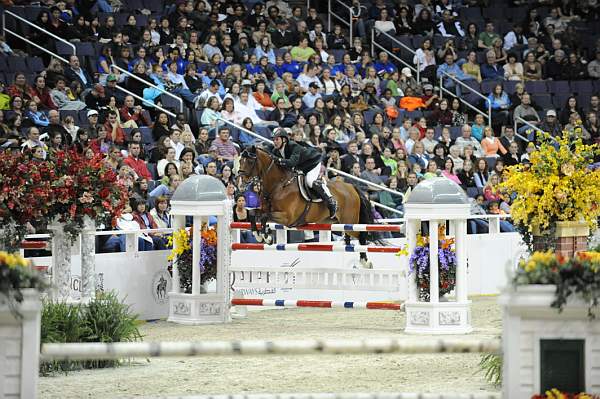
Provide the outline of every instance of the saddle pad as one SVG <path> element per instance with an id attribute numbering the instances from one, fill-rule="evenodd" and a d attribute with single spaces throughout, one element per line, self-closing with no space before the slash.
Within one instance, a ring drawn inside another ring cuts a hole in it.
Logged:
<path id="1" fill-rule="evenodd" d="M 306 183 L 305 175 L 299 173 L 297 176 L 298 187 L 301 194 L 303 198 L 307 201 L 315 203 L 319 203 L 323 201 L 320 197 L 307 186 Z"/>

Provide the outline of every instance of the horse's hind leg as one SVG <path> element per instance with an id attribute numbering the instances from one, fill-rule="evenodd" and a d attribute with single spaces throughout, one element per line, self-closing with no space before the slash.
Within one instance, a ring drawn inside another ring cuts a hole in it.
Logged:
<path id="1" fill-rule="evenodd" d="M 371 269 L 374 267 L 373 266 L 372 262 L 368 260 L 366 252 L 360 252 L 359 257 L 360 255 L 360 263 L 362 267 L 367 269 Z M 359 235 L 359 241 L 360 245 L 366 245 L 368 244 L 367 237 L 368 232 L 360 232 Z"/>

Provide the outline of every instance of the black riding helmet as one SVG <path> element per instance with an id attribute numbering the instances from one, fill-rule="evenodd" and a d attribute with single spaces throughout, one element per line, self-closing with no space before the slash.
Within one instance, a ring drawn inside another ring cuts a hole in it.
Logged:
<path id="1" fill-rule="evenodd" d="M 289 134 L 286 129 L 282 128 L 278 128 L 274 133 L 273 138 L 279 137 L 287 139 L 289 142 Z"/>

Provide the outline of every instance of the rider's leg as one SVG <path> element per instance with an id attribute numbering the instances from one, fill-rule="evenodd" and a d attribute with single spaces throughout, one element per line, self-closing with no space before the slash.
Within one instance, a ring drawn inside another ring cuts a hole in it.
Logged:
<path id="1" fill-rule="evenodd" d="M 330 213 L 330 217 L 334 219 L 337 209 L 337 203 L 335 199 L 332 195 L 327 186 L 319 177 L 320 175 L 321 165 L 320 163 L 309 171 L 306 176 L 307 185 L 311 188 L 327 203 L 328 209 Z"/>

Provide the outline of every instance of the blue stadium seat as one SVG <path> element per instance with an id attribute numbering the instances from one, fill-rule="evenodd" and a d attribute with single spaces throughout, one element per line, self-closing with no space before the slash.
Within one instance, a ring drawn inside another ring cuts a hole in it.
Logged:
<path id="1" fill-rule="evenodd" d="M 28 69 L 26 65 L 25 58 L 21 57 L 14 56 L 10 56 L 6 58 L 7 68 L 6 70 L 9 72 L 22 72 L 27 73 Z"/>
<path id="2" fill-rule="evenodd" d="M 532 94 L 545 93 L 549 92 L 545 81 L 528 81 L 526 82 L 525 83 L 525 87 L 526 91 Z"/>
<path id="3" fill-rule="evenodd" d="M 56 51 L 59 55 L 64 56 L 73 54 L 73 48 L 65 43 L 58 41 L 56 41 Z"/>
<path id="4" fill-rule="evenodd" d="M 591 93 L 595 90 L 594 89 L 592 81 L 571 81 L 570 83 L 571 91 L 578 94 L 587 93 L 587 94 Z"/>
<path id="5" fill-rule="evenodd" d="M 451 138 L 454 139 L 455 139 L 461 136 L 461 127 L 459 126 L 454 126 L 450 127 Z"/>
<path id="6" fill-rule="evenodd" d="M 554 107 L 550 94 L 534 94 L 533 97 L 533 101 L 535 105 L 544 110 L 550 109 Z"/>
<path id="7" fill-rule="evenodd" d="M 152 129 L 148 127 L 140 127 L 139 129 L 142 135 L 142 142 L 145 144 L 154 144 L 154 140 L 152 136 Z"/>
<path id="8" fill-rule="evenodd" d="M 570 89 L 569 82 L 567 81 L 553 81 L 551 80 L 546 82 L 547 84 L 548 89 L 551 94 L 557 94 L 555 93 L 565 94 L 570 93 Z"/>
<path id="9" fill-rule="evenodd" d="M 96 55 L 95 49 L 92 43 L 88 42 L 82 42 L 78 43 L 75 43 L 76 48 L 78 57 L 86 56 L 91 57 Z"/>
<path id="10" fill-rule="evenodd" d="M 29 71 L 33 72 L 38 73 L 44 70 L 45 68 L 43 61 L 40 57 L 27 57 L 26 60 L 27 66 Z M 0 70 L 2 69 L 0 66 Z"/>

